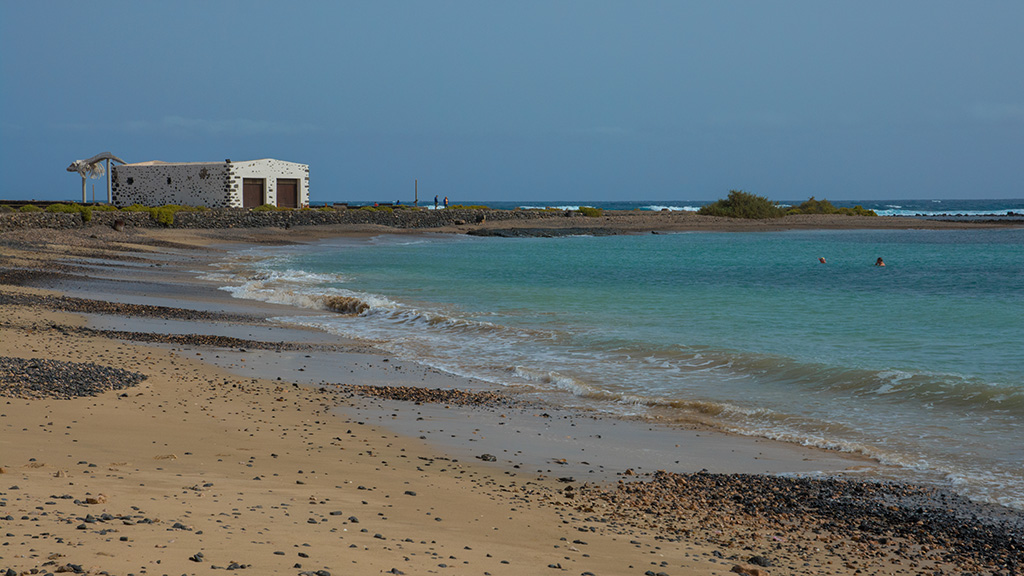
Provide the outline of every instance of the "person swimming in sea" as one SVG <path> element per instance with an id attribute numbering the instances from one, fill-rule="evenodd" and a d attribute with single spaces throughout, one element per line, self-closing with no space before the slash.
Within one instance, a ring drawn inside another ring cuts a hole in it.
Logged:
<path id="1" fill-rule="evenodd" d="M 823 257 L 819 257 L 819 262 L 822 264 L 826 264 L 826 259 Z"/>
<path id="2" fill-rule="evenodd" d="M 875 266 L 879 266 L 883 267 L 886 265 L 885 264 L 882 258 L 880 257 L 876 259 Z"/>

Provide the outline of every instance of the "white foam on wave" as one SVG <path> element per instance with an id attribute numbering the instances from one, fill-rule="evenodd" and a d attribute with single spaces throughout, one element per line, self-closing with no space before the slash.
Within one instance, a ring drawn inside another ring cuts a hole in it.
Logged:
<path id="1" fill-rule="evenodd" d="M 949 216 L 981 217 L 986 216 L 1003 216 L 1010 212 L 1014 212 L 1018 213 L 1021 211 L 1008 208 L 1004 209 L 976 210 L 934 210 L 906 209 L 898 207 L 892 207 L 885 209 L 876 209 L 875 211 L 878 216 L 904 216 L 908 217 L 919 216 L 932 217 Z"/>
<path id="2" fill-rule="evenodd" d="M 555 209 L 560 210 L 575 211 L 580 209 L 580 205 L 550 205 L 542 206 L 538 205 L 534 206 L 530 205 L 526 205 L 518 207 L 525 210 L 540 210 Z"/>
<path id="3" fill-rule="evenodd" d="M 398 304 L 383 296 L 358 292 L 335 287 L 348 281 L 342 274 L 317 273 L 294 269 L 274 270 L 263 268 L 232 273 L 222 272 L 208 273 L 205 278 L 230 285 L 219 287 L 234 297 L 315 310 L 327 310 L 343 313 L 366 313 L 373 310 L 388 310 L 397 308 Z"/>
<path id="4" fill-rule="evenodd" d="M 875 395 L 887 395 L 905 391 L 904 384 L 911 379 L 914 375 L 908 372 L 893 370 L 879 372 L 877 376 L 882 382 L 877 388 L 872 391 Z"/>
<path id="5" fill-rule="evenodd" d="M 700 210 L 701 206 L 691 206 L 689 205 L 685 206 L 663 205 L 648 205 L 641 207 L 641 210 L 658 211 L 677 211 L 696 212 Z"/>
<path id="6" fill-rule="evenodd" d="M 518 378 L 531 382 L 548 384 L 562 390 L 567 391 L 576 396 L 584 397 L 588 397 L 599 392 L 598 390 L 588 385 L 581 380 L 552 371 L 541 371 L 535 370 L 522 366 L 514 366 L 508 370 Z"/>

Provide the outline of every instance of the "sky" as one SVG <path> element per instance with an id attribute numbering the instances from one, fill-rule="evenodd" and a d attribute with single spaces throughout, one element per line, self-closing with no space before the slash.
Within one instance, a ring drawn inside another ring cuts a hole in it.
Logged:
<path id="1" fill-rule="evenodd" d="M 64 170 L 72 162 L 107 150 L 129 162 L 156 160 L 176 162 L 275 158 L 310 165 L 311 201 L 411 201 L 416 180 L 421 200 L 447 194 L 454 203 L 495 201 L 714 200 L 736 188 L 776 200 L 1024 198 L 1024 2 L 920 0 L 796 1 L 432 1 L 428 2 L 92 1 L 0 1 L 0 199 L 80 199 L 81 178 Z"/>

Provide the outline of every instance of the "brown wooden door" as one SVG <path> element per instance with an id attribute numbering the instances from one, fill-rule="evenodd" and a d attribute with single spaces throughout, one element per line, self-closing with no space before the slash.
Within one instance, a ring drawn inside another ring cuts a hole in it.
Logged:
<path id="1" fill-rule="evenodd" d="M 264 179 L 245 178 L 243 181 L 243 208 L 251 208 L 259 206 L 263 204 Z"/>
<path id="2" fill-rule="evenodd" d="M 277 179 L 277 207 L 298 208 L 298 181 L 295 179 Z"/>

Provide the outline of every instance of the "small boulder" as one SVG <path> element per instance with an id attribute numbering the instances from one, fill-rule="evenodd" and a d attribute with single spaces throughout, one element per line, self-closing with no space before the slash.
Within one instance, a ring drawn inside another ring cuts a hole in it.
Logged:
<path id="1" fill-rule="evenodd" d="M 745 576 L 769 576 L 769 572 L 761 568 L 745 565 L 736 565 L 732 567 L 731 572 Z"/>

